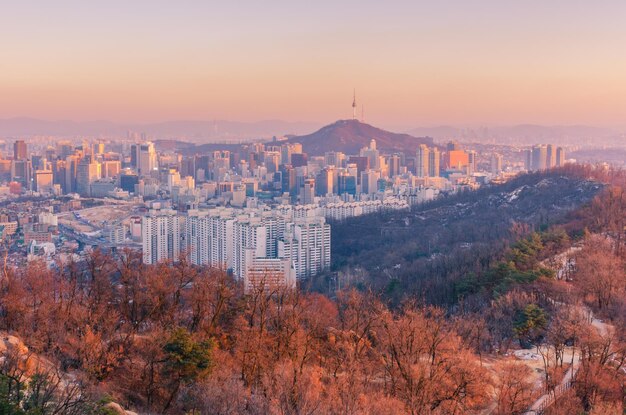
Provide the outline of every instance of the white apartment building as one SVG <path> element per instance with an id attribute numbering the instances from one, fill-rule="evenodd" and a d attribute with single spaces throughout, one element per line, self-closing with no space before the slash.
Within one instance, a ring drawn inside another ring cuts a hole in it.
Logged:
<path id="1" fill-rule="evenodd" d="M 219 208 L 204 210 L 190 210 L 186 216 L 180 216 L 171 210 L 153 211 L 142 219 L 142 233 L 145 263 L 153 264 L 166 259 L 176 260 L 180 252 L 185 252 L 192 264 L 213 266 L 232 271 L 233 275 L 245 282 L 249 269 L 253 267 L 254 279 L 259 280 L 263 273 L 278 272 L 282 285 L 291 287 L 291 273 L 300 280 L 330 267 L 330 227 L 321 215 L 323 208 L 308 206 L 298 206 L 272 210 Z"/>
<path id="2" fill-rule="evenodd" d="M 235 211 L 231 209 L 221 208 L 202 211 L 196 210 L 189 211 L 185 228 L 186 242 L 186 252 L 189 256 L 191 263 L 197 265 L 208 265 L 225 269 L 233 269 L 234 247 L 234 235 Z"/>
<path id="3" fill-rule="evenodd" d="M 146 264 L 155 264 L 162 261 L 169 260 L 177 260 L 181 251 L 181 226 L 184 222 L 184 218 L 178 215 L 176 211 L 168 209 L 163 210 L 151 210 L 148 215 L 142 217 L 142 236 L 143 262 Z"/>
<path id="4" fill-rule="evenodd" d="M 238 278 L 244 278 L 246 270 L 246 250 L 254 251 L 254 258 L 262 258 L 266 257 L 266 253 L 267 229 L 258 217 L 249 217 L 241 215 L 234 224 L 234 258 L 232 270 L 234 275 Z"/>
<path id="5" fill-rule="evenodd" d="M 245 292 L 249 292 L 262 286 L 265 291 L 286 288 L 292 289 L 296 287 L 296 274 L 291 261 L 283 258 L 258 258 L 254 249 L 246 249 L 246 261 L 245 272 L 243 276 L 244 286 Z"/>
<path id="6" fill-rule="evenodd" d="M 346 202 L 329 203 L 322 208 L 324 213 L 324 218 L 342 221 L 348 218 L 382 211 L 385 210 L 408 210 L 410 207 L 407 201 L 394 197 L 390 197 L 383 200 L 374 200 Z"/>
<path id="7" fill-rule="evenodd" d="M 278 257 L 287 259 L 292 263 L 296 273 L 296 278 L 299 280 L 312 276 L 330 267 L 330 248 L 331 244 L 330 237 L 330 225 L 328 225 L 323 217 L 316 217 L 314 218 L 301 219 L 287 224 L 284 237 L 278 243 Z"/>

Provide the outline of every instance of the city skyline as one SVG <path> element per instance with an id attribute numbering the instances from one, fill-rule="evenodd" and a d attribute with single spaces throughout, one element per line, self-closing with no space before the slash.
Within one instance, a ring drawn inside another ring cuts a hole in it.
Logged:
<path id="1" fill-rule="evenodd" d="M 626 7 L 622 2 L 605 1 L 589 5 L 579 2 L 505 4 L 493 1 L 471 4 L 455 1 L 435 5 L 395 2 L 393 6 L 363 2 L 296 4 L 285 2 L 235 5 L 188 2 L 183 6 L 160 2 L 89 4 L 71 1 L 49 4 L 22 2 L 8 6 L 0 19 L 0 35 L 7 44 L 0 67 L 0 119 L 24 116 L 46 119 L 100 120 L 143 123 L 180 119 L 225 119 L 249 122 L 270 119 L 315 122 L 351 118 L 352 91 L 356 88 L 358 117 L 364 104 L 366 121 L 374 125 L 415 126 L 451 124 L 581 124 L 622 127 L 626 108 L 626 59 L 617 52 L 626 39 L 626 30 L 621 23 Z"/>

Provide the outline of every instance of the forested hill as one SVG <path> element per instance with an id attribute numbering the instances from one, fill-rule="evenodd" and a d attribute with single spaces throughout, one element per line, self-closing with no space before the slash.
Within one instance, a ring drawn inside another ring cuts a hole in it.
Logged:
<path id="1" fill-rule="evenodd" d="M 442 198 L 415 208 L 410 212 L 389 212 L 352 218 L 342 223 L 334 223 L 332 232 L 333 268 L 339 274 L 320 279 L 315 282 L 320 289 L 339 280 L 343 286 L 349 284 L 381 290 L 393 299 L 400 300 L 407 296 L 419 296 L 434 304 L 446 304 L 455 301 L 455 284 L 469 273 L 481 273 L 498 260 L 510 243 L 536 230 L 567 221 L 569 213 L 586 204 L 603 188 L 602 184 L 585 178 L 585 169 L 581 167 L 568 167 L 554 171 L 522 175 L 506 183 Z"/>

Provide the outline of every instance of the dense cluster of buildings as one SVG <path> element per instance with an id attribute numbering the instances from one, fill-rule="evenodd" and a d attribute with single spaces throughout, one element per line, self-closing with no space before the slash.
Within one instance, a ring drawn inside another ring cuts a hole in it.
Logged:
<path id="1" fill-rule="evenodd" d="M 319 209 L 277 209 L 273 210 L 220 208 L 201 210 L 190 210 L 182 214 L 172 209 L 160 209 L 158 205 L 142 218 L 143 259 L 145 264 L 154 264 L 164 261 L 177 261 L 181 254 L 187 256 L 193 265 L 209 265 L 227 270 L 250 286 L 252 281 L 263 276 L 283 285 L 294 286 L 296 281 L 316 274 L 330 267 L 330 226 L 318 213 Z"/>
<path id="2" fill-rule="evenodd" d="M 289 285 L 327 269 L 330 263 L 330 223 L 385 210 L 407 210 L 412 205 L 432 200 L 440 194 L 478 186 L 521 170 L 538 170 L 563 165 L 565 161 L 564 149 L 550 145 L 536 146 L 525 152 L 520 166 L 495 151 L 484 154 L 462 148 L 456 141 L 443 146 L 420 144 L 411 152 L 381 153 L 374 138 L 354 155 L 330 149 L 322 155 L 308 155 L 301 144 L 277 139 L 268 144 L 258 143 L 238 146 L 236 150 L 221 150 L 190 154 L 171 146 L 158 149 L 145 134 L 129 133 L 125 140 L 65 141 L 13 142 L 10 155 L 0 160 L 0 201 L 21 196 L 45 196 L 54 200 L 70 194 L 69 203 L 93 199 L 132 205 L 132 216 L 120 216 L 96 225 L 85 221 L 77 212 L 73 218 L 65 216 L 61 226 L 38 219 L 33 220 L 34 225 L 16 227 L 17 221 L 7 220 L 0 223 L 3 236 L 10 237 L 19 228 L 20 238 L 36 251 L 41 247 L 52 250 L 60 233 L 69 238 L 81 238 L 81 245 L 131 246 L 140 242 L 145 263 L 152 264 L 162 261 L 176 261 L 180 255 L 187 255 L 193 264 L 222 267 L 251 287 L 261 278 L 273 278 L 272 282 Z"/>
<path id="3" fill-rule="evenodd" d="M 565 150 L 561 147 L 556 147 L 550 143 L 546 145 L 536 145 L 529 149 L 525 150 L 525 166 L 526 170 L 531 171 L 544 170 L 556 167 L 563 166 L 565 163 Z"/>

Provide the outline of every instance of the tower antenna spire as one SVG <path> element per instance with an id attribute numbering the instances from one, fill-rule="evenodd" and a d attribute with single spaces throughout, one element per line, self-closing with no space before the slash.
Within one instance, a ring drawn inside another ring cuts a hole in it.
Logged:
<path id="1" fill-rule="evenodd" d="M 356 100 L 356 93 L 354 88 L 353 93 L 353 104 L 352 102 L 353 115 L 352 119 L 355 120 L 356 118 L 356 111 L 357 107 Z"/>

